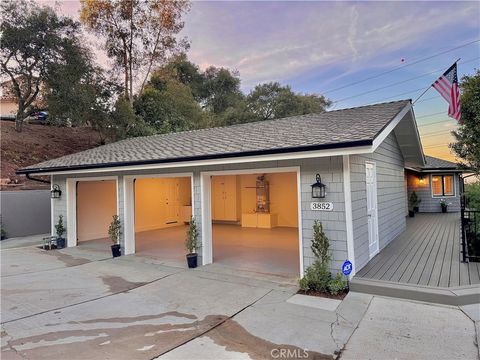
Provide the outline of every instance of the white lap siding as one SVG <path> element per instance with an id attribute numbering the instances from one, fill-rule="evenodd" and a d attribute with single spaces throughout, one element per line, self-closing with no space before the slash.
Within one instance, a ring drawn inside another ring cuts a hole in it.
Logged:
<path id="1" fill-rule="evenodd" d="M 345 214 L 343 187 L 343 173 L 342 156 L 320 158 L 262 162 L 195 167 L 138 171 L 107 172 L 91 174 L 53 175 L 53 182 L 61 187 L 62 197 L 54 201 L 54 215 L 56 220 L 61 213 L 64 217 L 66 222 L 67 212 L 66 201 L 67 197 L 66 188 L 66 178 L 74 178 L 108 176 L 118 176 L 119 215 L 123 227 L 124 221 L 124 202 L 123 175 L 133 175 L 181 173 L 194 173 L 194 178 L 194 212 L 201 235 L 201 198 L 200 173 L 204 171 L 238 170 L 245 169 L 258 169 L 288 167 L 300 167 L 301 191 L 301 208 L 303 244 L 303 252 L 304 268 L 310 265 L 314 259 L 310 247 L 313 236 L 313 222 L 317 219 L 322 221 L 326 234 L 330 238 L 332 253 L 332 270 L 336 272 L 347 257 Z M 323 183 L 327 185 L 327 197 L 319 200 L 334 203 L 334 210 L 330 212 L 310 210 L 311 194 L 311 184 L 315 182 L 315 176 L 318 172 L 321 176 Z M 123 235 L 120 243 L 124 245 Z"/>
<path id="2" fill-rule="evenodd" d="M 373 154 L 363 155 L 350 155 L 352 203 L 353 227 L 355 259 L 357 273 L 369 260 L 366 190 L 366 175 L 365 162 L 370 161 L 376 163 L 379 242 L 380 250 L 385 247 L 388 243 L 406 229 L 406 198 L 404 178 L 404 160 L 394 133 L 391 133 L 376 150 Z"/>

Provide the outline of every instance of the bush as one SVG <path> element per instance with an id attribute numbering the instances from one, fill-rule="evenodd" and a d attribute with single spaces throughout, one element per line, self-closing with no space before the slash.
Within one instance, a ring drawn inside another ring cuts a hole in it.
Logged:
<path id="1" fill-rule="evenodd" d="M 113 215 L 112 217 L 112 221 L 110 225 L 108 230 L 108 234 L 111 240 L 114 244 L 118 244 L 120 239 L 121 233 L 121 223 L 118 215 Z"/>
<path id="2" fill-rule="evenodd" d="M 66 230 L 63 223 L 63 215 L 59 215 L 59 220 L 57 224 L 55 225 L 56 233 L 58 238 L 61 238 L 64 233 L 66 232 Z"/>
<path id="3" fill-rule="evenodd" d="M 331 275 L 326 264 L 322 264 L 318 259 L 313 265 L 308 267 L 306 270 L 304 278 L 305 280 L 305 284 L 308 288 L 308 290 L 314 291 L 323 292 L 327 291 L 329 282 L 331 279 Z"/>
<path id="4" fill-rule="evenodd" d="M 198 239 L 198 235 L 199 235 L 195 218 L 192 215 L 190 222 L 189 227 L 187 231 L 187 236 L 185 242 L 185 247 L 189 253 L 190 254 L 192 254 L 196 252 L 196 251 L 200 246 Z"/>
<path id="5" fill-rule="evenodd" d="M 329 241 L 328 237 L 324 234 L 322 223 L 315 219 L 313 227 L 314 234 L 312 243 L 311 248 L 314 255 L 322 264 L 328 264 L 330 260 L 329 249 Z"/>
<path id="6" fill-rule="evenodd" d="M 335 277 L 331 278 L 328 284 L 328 288 L 329 292 L 333 295 L 337 295 L 347 289 L 347 282 L 344 277 L 341 273 L 338 273 Z"/>

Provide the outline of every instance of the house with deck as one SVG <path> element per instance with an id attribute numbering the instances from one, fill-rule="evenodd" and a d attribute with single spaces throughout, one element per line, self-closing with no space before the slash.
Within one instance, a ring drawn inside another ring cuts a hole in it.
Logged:
<path id="1" fill-rule="evenodd" d="M 52 231 L 61 214 L 66 222 L 67 246 L 108 247 L 107 230 L 113 215 L 119 215 L 122 229 L 121 242 L 122 253 L 148 256 L 167 261 L 185 261 L 184 239 L 187 225 L 193 215 L 199 226 L 201 246 L 199 253 L 200 265 L 216 264 L 281 276 L 299 277 L 314 260 L 310 247 L 313 234 L 312 226 L 315 220 L 320 220 L 331 243 L 333 271 L 338 272 L 346 259 L 353 263 L 352 277 L 368 265 L 375 256 L 407 230 L 407 194 L 414 189 L 422 195 L 421 211 L 433 211 L 440 187 L 432 185 L 432 200 L 427 200 L 430 191 L 420 187 L 420 179 L 429 184 L 440 182 L 442 196 L 458 196 L 459 171 L 437 166 L 433 159 L 424 156 L 410 99 L 321 113 L 229 126 L 127 139 L 20 169 L 18 173 L 33 177 L 37 175 L 50 175 L 52 188 L 57 196 L 52 199 Z"/>

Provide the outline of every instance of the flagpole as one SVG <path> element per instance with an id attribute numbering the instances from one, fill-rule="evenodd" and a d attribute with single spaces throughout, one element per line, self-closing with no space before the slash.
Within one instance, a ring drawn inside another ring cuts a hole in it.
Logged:
<path id="1" fill-rule="evenodd" d="M 431 88 L 433 84 L 432 84 L 423 92 L 422 93 L 422 94 L 413 101 L 412 105 L 413 105 Z M 454 64 L 458 63 L 458 61 L 462 58 L 458 58 L 454 63 Z"/>

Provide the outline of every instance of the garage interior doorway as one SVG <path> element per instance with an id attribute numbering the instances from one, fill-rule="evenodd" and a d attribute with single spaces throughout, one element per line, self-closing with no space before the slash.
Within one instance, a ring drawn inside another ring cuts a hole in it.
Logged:
<path id="1" fill-rule="evenodd" d="M 246 270 L 289 277 L 299 277 L 300 262 L 299 258 L 298 203 L 297 172 L 281 172 L 277 173 L 263 173 L 228 175 L 211 175 L 212 256 L 213 262 L 224 265 Z"/>
<path id="2" fill-rule="evenodd" d="M 134 182 L 134 214 L 135 254 L 168 261 L 185 263 L 186 251 L 184 245 L 189 222 L 192 215 L 192 190 L 191 177 L 158 177 L 154 178 L 137 178 Z"/>
<path id="3" fill-rule="evenodd" d="M 77 244 L 94 249 L 103 250 L 109 250 L 111 243 L 108 237 L 108 229 L 114 215 L 117 215 L 117 185 L 116 180 L 95 180 L 93 181 L 78 181 L 76 184 L 76 216 Z"/>

